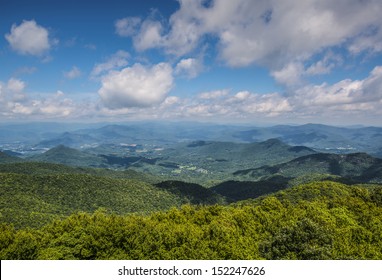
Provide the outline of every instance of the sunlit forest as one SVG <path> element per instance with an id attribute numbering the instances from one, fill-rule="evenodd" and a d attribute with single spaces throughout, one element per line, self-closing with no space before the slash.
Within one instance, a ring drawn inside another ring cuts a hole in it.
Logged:
<path id="1" fill-rule="evenodd" d="M 7 259 L 135 259 L 382 259 L 382 187 L 378 185 L 349 185 L 328 181 L 323 181 L 300 185 L 254 199 L 245 200 L 227 205 L 192 205 L 188 203 L 167 210 L 127 214 L 111 213 L 105 208 L 94 211 L 81 211 L 62 218 L 55 217 L 43 226 L 37 226 L 33 217 L 38 217 L 38 213 L 31 213 L 27 219 L 21 216 L 21 224 L 16 220 L 17 227 L 9 223 L 1 223 L 0 248 L 0 259 Z"/>

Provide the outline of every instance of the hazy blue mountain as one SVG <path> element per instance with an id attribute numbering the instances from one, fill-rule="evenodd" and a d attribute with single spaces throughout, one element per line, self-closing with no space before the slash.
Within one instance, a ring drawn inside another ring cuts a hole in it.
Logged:
<path id="1" fill-rule="evenodd" d="M 50 140 L 54 141 L 55 144 L 64 144 L 73 147 L 79 147 L 82 145 L 96 142 L 100 144 L 117 144 L 121 143 L 138 144 L 149 144 L 153 145 L 164 144 L 172 144 L 180 142 L 186 142 L 196 140 L 218 140 L 231 141 L 235 140 L 231 133 L 242 128 L 239 126 L 232 126 L 211 124 L 195 123 L 189 123 L 163 122 L 159 123 L 153 122 L 138 122 L 140 123 L 120 124 L 114 124 L 96 128 L 84 129 L 63 133 Z M 39 142 L 38 146 L 52 145 L 47 141 Z M 71 140 L 65 142 L 65 138 Z M 86 138 L 90 138 L 88 141 Z"/>
<path id="2" fill-rule="evenodd" d="M 339 153 L 348 153 L 361 151 L 371 153 L 377 155 L 382 147 L 382 128 L 378 127 L 364 127 L 350 128 L 338 127 L 316 124 L 307 124 L 305 125 L 295 126 L 283 125 L 261 128 L 254 128 L 236 133 L 234 136 L 243 141 L 260 141 L 272 138 L 277 138 L 291 145 L 301 145 L 313 148 L 318 150 Z"/>
<path id="3" fill-rule="evenodd" d="M 179 143 L 187 143 L 193 141 L 222 142 L 249 143 L 265 141 L 269 139 L 278 139 L 287 144 L 294 146 L 306 146 L 322 152 L 343 153 L 366 152 L 375 156 L 382 157 L 382 127 L 339 127 L 317 124 L 295 125 L 281 125 L 266 127 L 259 127 L 247 125 L 230 125 L 184 122 L 133 122 L 121 124 L 57 124 L 53 123 L 39 124 L 26 124 L 0 125 L 0 149 L 18 152 L 37 153 L 36 149 L 42 150 L 59 145 L 63 145 L 74 148 L 81 149 L 95 148 L 104 145 L 112 145 L 116 146 L 121 145 L 141 145 L 144 149 L 167 148 Z"/>
<path id="4" fill-rule="evenodd" d="M 41 141 L 50 139 L 55 138 L 62 133 L 67 132 L 75 131 L 84 128 L 93 128 L 105 125 L 101 123 L 95 124 L 71 123 L 42 122 L 34 122 L 30 123 L 25 123 L 3 124 L 0 123 L 0 143 L 11 143 L 16 142 L 20 143 L 22 142 L 30 144 L 36 144 Z"/>
<path id="5" fill-rule="evenodd" d="M 66 132 L 59 135 L 60 136 L 47 140 L 40 141 L 39 144 L 35 146 L 37 147 L 51 148 L 57 146 L 62 145 L 70 147 L 75 147 L 79 148 L 83 146 L 88 146 L 95 143 L 97 144 L 98 143 L 98 139 L 97 139 L 85 134 L 82 134 Z"/>

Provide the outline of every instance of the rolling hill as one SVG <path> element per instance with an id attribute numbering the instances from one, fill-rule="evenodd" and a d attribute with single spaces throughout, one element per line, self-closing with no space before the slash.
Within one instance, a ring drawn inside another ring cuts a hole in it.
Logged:
<path id="1" fill-rule="evenodd" d="M 28 161 L 56 163 L 79 167 L 88 167 L 109 168 L 121 170 L 134 170 L 138 172 L 151 174 L 155 176 L 161 176 L 165 178 L 201 183 L 212 180 L 225 180 L 231 178 L 232 171 L 280 163 L 302 156 L 316 153 L 313 149 L 301 146 L 290 146 L 277 139 L 270 139 L 264 142 L 254 143 L 241 143 L 206 141 L 202 140 L 177 144 L 168 148 L 164 148 L 148 150 L 138 146 L 126 146 L 122 152 L 114 145 L 102 145 L 102 148 L 95 148 L 84 150 L 79 150 L 61 145 L 55 147 L 41 154 L 28 157 Z"/>
<path id="2" fill-rule="evenodd" d="M 7 153 L 0 151 L 0 163 L 8 163 L 21 162 L 24 161 L 20 158 L 19 157 L 10 155 Z"/>
<path id="3" fill-rule="evenodd" d="M 155 185 L 133 179 L 118 179 L 106 176 L 97 176 L 85 174 L 61 173 L 47 175 L 4 173 L 0 172 L 0 222 L 12 223 L 17 227 L 39 227 L 55 219 L 64 217 L 77 212 L 86 212 L 91 213 L 101 208 L 105 209 L 109 213 L 125 214 L 130 213 L 147 213 L 177 207 L 185 203 L 206 204 L 224 203 L 225 198 L 199 186 L 190 186 L 183 182 L 173 183 L 165 182 Z"/>
<path id="4" fill-rule="evenodd" d="M 67 147 L 63 145 L 59 145 L 41 154 L 33 156 L 28 158 L 28 160 L 42 162 L 59 163 L 72 166 L 81 166 L 102 167 L 106 167 L 106 161 L 101 157 L 97 156 L 87 153 L 71 148 Z"/>
<path id="5" fill-rule="evenodd" d="M 232 174 L 244 178 L 250 178 L 260 180 L 271 176 L 278 175 L 286 177 L 297 177 L 312 174 L 326 174 L 339 176 L 362 182 L 382 182 L 382 159 L 376 158 L 373 157 L 364 153 L 358 153 L 341 155 L 335 154 L 319 153 L 300 157 L 287 162 L 275 165 L 270 165 L 249 169 L 236 171 Z"/>
<path id="6" fill-rule="evenodd" d="M 212 179 L 223 180 L 230 178 L 232 171 L 246 168 L 259 167 L 266 164 L 275 164 L 284 162 L 305 155 L 317 153 L 314 150 L 300 146 L 293 147 L 284 143 L 276 139 L 272 139 L 258 143 L 240 143 L 226 142 L 204 141 L 196 141 L 183 143 L 176 145 L 171 148 L 160 150 L 150 154 L 155 163 L 151 163 L 140 161 L 130 167 L 141 172 L 149 172 L 153 174 L 162 174 L 174 176 L 182 180 L 191 180 L 199 177 L 198 183 Z"/>

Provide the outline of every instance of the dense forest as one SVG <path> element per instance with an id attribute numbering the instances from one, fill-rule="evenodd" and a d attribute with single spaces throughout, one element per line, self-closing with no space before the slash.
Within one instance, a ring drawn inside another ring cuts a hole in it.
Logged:
<path id="1" fill-rule="evenodd" d="M 55 219 L 43 226 L 35 228 L 21 227 L 17 229 L 9 223 L 1 224 L 0 259 L 382 259 L 382 187 L 377 185 L 357 185 L 351 186 L 329 181 L 324 181 L 300 185 L 268 195 L 227 205 L 196 205 L 186 204 L 178 208 L 173 207 L 165 211 L 157 211 L 147 214 L 126 214 L 110 213 L 101 209 L 92 213 L 78 212 L 65 218 Z"/>
<path id="2" fill-rule="evenodd" d="M 160 143 L 124 144 L 105 143 L 97 146 L 77 149 L 60 145 L 39 153 L 32 149 L 29 156 L 7 150 L 0 153 L 0 259 L 301 259 L 382 259 L 382 159 L 363 152 L 344 154 L 323 153 L 303 146 L 290 146 L 277 139 L 270 139 L 262 142 L 242 143 L 207 141 L 195 141 L 159 146 Z M 121 127 L 111 127 L 120 132 Z M 246 138 L 255 132 L 249 131 Z"/>

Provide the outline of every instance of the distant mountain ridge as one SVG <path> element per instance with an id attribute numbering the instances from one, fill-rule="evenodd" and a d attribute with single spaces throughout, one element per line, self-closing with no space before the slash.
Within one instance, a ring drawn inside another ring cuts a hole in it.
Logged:
<path id="1" fill-rule="evenodd" d="M 376 158 L 364 153 L 358 153 L 342 155 L 322 153 L 317 153 L 300 157 L 287 162 L 275 165 L 243 170 L 239 170 L 233 173 L 236 176 L 240 176 L 248 178 L 265 178 L 269 176 L 281 175 L 285 177 L 297 177 L 312 174 L 326 174 L 335 175 L 361 181 L 362 182 L 382 182 L 382 159 Z"/>
<path id="2" fill-rule="evenodd" d="M 253 141 L 261 141 L 270 138 L 277 138 L 291 145 L 301 145 L 322 151 L 328 151 L 337 153 L 352 152 L 367 152 L 375 155 L 379 155 L 379 151 L 382 146 L 382 127 L 365 127 L 351 128 L 339 127 L 317 124 L 306 124 L 297 126 L 281 125 L 262 128 L 254 128 L 247 130 L 240 131 L 234 135 L 237 139 L 250 142 Z"/>
<path id="3" fill-rule="evenodd" d="M 54 147 L 61 144 L 72 148 L 81 149 L 100 146 L 105 144 L 110 145 L 130 144 L 158 146 L 165 148 L 175 144 L 196 141 L 211 141 L 245 143 L 261 142 L 269 139 L 276 138 L 287 144 L 294 146 L 305 146 L 322 152 L 343 153 L 365 152 L 375 156 L 382 157 L 382 127 L 340 127 L 318 124 L 290 125 L 280 125 L 264 127 L 245 125 L 232 125 L 177 122 L 135 122 L 122 124 L 89 124 L 75 125 L 46 123 L 48 124 L 0 125 L 0 149 L 18 152 L 23 150 L 34 154 L 35 149 L 45 149 Z M 17 141 L 17 145 L 11 145 Z"/>
<path id="4" fill-rule="evenodd" d="M 211 172 L 229 172 L 235 169 L 260 166 L 266 164 L 271 164 L 280 163 L 304 155 L 315 153 L 315 151 L 309 148 L 301 146 L 292 147 L 277 139 L 270 139 L 266 141 L 257 143 L 240 143 L 208 141 L 198 141 L 182 143 L 173 146 L 169 148 L 145 152 L 139 152 L 134 149 L 130 150 L 129 155 L 118 155 L 113 148 L 107 153 L 98 154 L 93 152 L 93 150 L 83 151 L 62 145 L 59 145 L 41 154 L 29 157 L 28 160 L 46 162 L 59 163 L 73 166 L 108 167 L 134 168 L 138 170 L 145 170 L 146 167 L 155 167 L 162 170 L 178 169 L 182 166 L 187 166 L 198 169 L 204 169 Z M 239 168 L 234 167 L 238 164 Z"/>

